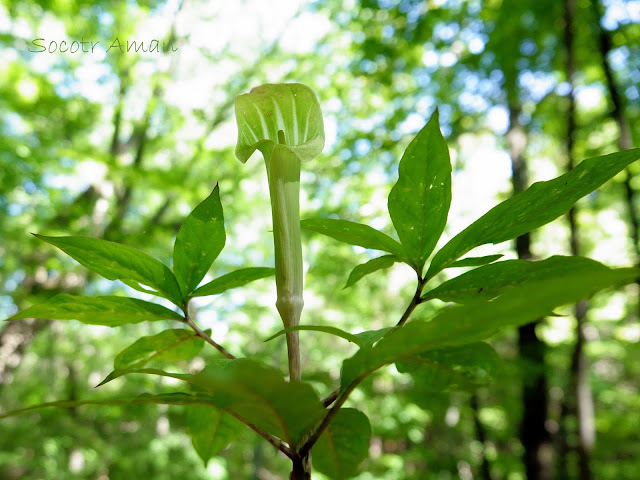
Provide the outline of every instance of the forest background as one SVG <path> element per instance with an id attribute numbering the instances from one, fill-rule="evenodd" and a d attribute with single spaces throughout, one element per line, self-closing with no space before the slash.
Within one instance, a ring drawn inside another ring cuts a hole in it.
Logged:
<path id="1" fill-rule="evenodd" d="M 195 0 L 93 2 L 56 0 L 0 2 L 0 319 L 57 293 L 120 294 L 149 298 L 120 284 L 117 288 L 28 234 L 89 235 L 129 244 L 167 262 L 172 241 L 185 216 L 219 183 L 229 240 L 215 268 L 215 275 L 246 265 L 273 265 L 266 173 L 256 157 L 243 166 L 233 157 L 236 135 L 233 107 L 235 96 L 263 83 L 296 81 L 312 86 L 321 101 L 327 136 L 325 152 L 302 171 L 302 217 L 341 217 L 389 231 L 385 200 L 396 178 L 400 154 L 437 107 L 453 161 L 453 201 L 442 243 L 500 201 L 536 181 L 554 178 L 582 159 L 637 146 L 640 120 L 640 0 L 382 0 L 297 2 L 293 0 L 216 2 Z M 363 385 L 350 400 L 368 414 L 374 429 L 369 458 L 359 479 L 510 480 L 566 479 L 635 480 L 640 477 L 640 306 L 638 285 L 631 285 L 494 338 L 490 341 L 504 360 L 497 379 L 473 392 L 431 392 L 390 368 Z M 189 443 L 186 408 L 139 405 L 48 410 L 3 421 L 0 430 L 0 479 L 277 479 L 286 476 L 287 463 L 251 432 L 204 466 Z M 162 331 L 161 323 L 133 325 L 118 329 L 33 319 L 0 325 L 0 411 L 57 399 L 86 399 L 99 394 L 93 387 L 111 370 L 111 359 L 138 337 Z M 576 252 L 616 267 L 640 263 L 640 178 L 636 164 L 578 203 L 570 215 L 514 242 L 480 247 L 473 254 L 529 259 Z M 334 326 L 354 332 L 394 325 L 412 294 L 413 271 L 399 264 L 343 290 L 350 269 L 371 257 L 369 251 L 305 233 L 305 323 Z M 200 322 L 234 351 L 285 365 L 284 340 L 262 341 L 278 330 L 274 283 L 263 281 L 197 303 Z M 340 362 L 354 347 L 318 333 L 302 332 L 304 378 L 329 391 L 339 375 Z M 101 387 L 107 392 L 137 394 L 171 382 L 132 377 Z M 62 42 L 98 42 L 93 51 L 59 52 Z M 149 42 L 159 40 L 158 51 L 127 50 L 126 41 Z M 200 369 L 208 358 L 205 352 L 183 370 Z M 109 48 L 117 38 L 123 48 Z"/>

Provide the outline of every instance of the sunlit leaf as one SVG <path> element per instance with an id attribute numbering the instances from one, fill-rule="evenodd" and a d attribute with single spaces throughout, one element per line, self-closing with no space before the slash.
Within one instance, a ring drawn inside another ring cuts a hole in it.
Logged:
<path id="1" fill-rule="evenodd" d="M 395 263 L 401 261 L 399 258 L 394 255 L 386 255 L 381 257 L 375 258 L 363 264 L 356 266 L 351 272 L 344 288 L 347 288 L 356 283 L 365 276 L 375 272 L 379 270 L 389 268 Z"/>
<path id="2" fill-rule="evenodd" d="M 222 293 L 228 290 L 242 286 L 259 279 L 275 275 L 275 269 L 266 267 L 251 267 L 234 271 L 217 278 L 210 282 L 200 287 L 191 294 L 192 297 L 214 295 Z"/>
<path id="3" fill-rule="evenodd" d="M 450 264 L 447 268 L 469 267 L 480 266 L 488 264 L 493 262 L 499 259 L 504 255 L 501 254 L 494 254 L 496 255 L 491 255 L 479 257 L 467 257 L 456 261 Z"/>
<path id="4" fill-rule="evenodd" d="M 606 271 L 590 272 L 568 272 L 551 279 L 526 281 L 512 288 L 509 295 L 500 296 L 490 301 L 480 299 L 465 304 L 444 309 L 429 321 L 415 320 L 393 330 L 371 347 L 362 348 L 353 356 L 343 363 L 341 379 L 341 388 L 345 390 L 382 366 L 402 360 L 411 355 L 432 350 L 468 344 L 484 340 L 506 327 L 523 325 L 546 315 L 558 306 L 574 303 L 603 289 L 628 283 L 635 281 L 639 274 L 638 269 L 607 269 Z"/>
<path id="5" fill-rule="evenodd" d="M 57 320 L 77 320 L 87 324 L 108 326 L 112 327 L 145 321 L 172 320 L 180 321 L 184 318 L 177 313 L 159 305 L 133 298 L 114 296 L 84 297 L 65 294 L 59 294 L 46 301 L 26 309 L 7 319 L 14 320 L 26 318 L 37 318 Z"/>
<path id="6" fill-rule="evenodd" d="M 173 257 L 174 261 L 173 268 L 182 292 L 185 297 L 196 288 L 224 247 L 226 238 L 222 205 L 221 205 L 218 185 L 217 184 L 212 193 L 190 213 L 178 232 L 176 238 Z"/>
<path id="7" fill-rule="evenodd" d="M 610 269 L 599 262 L 583 257 L 555 256 L 540 261 L 510 260 L 499 262 L 477 268 L 445 282 L 422 296 L 423 300 L 438 298 L 444 301 L 450 301 L 462 303 L 479 298 L 491 299 L 502 293 L 510 287 L 522 284 L 524 281 L 550 279 L 568 272 L 576 274 L 606 272 Z"/>
<path id="8" fill-rule="evenodd" d="M 351 334 L 335 327 L 326 326 L 300 325 L 281 330 L 264 341 L 267 342 L 287 333 L 294 331 L 316 331 L 326 333 L 337 336 L 356 344 L 362 346 L 364 343 L 357 335 Z"/>
<path id="9" fill-rule="evenodd" d="M 436 253 L 429 268 L 427 276 L 431 277 L 473 248 L 488 243 L 496 244 L 516 237 L 550 222 L 567 212 L 579 199 L 591 192 L 613 177 L 627 166 L 640 158 L 640 148 L 584 160 L 569 172 L 552 180 L 535 183 L 525 191 L 512 197 L 496 206 L 457 235 Z"/>
<path id="10" fill-rule="evenodd" d="M 110 280 L 118 280 L 127 281 L 128 285 L 144 292 L 150 291 L 146 286 L 157 290 L 155 294 L 165 297 L 181 307 L 182 303 L 182 295 L 178 284 L 172 272 L 162 263 L 139 250 L 128 246 L 96 238 L 75 236 L 59 237 L 51 237 L 39 235 L 34 236 L 57 247 L 86 267 Z"/>
<path id="11" fill-rule="evenodd" d="M 31 406 L 11 411 L 0 413 L 0 419 L 18 415 L 46 408 L 65 408 L 76 407 L 86 405 L 121 405 L 144 404 L 183 405 L 211 405 L 213 400 L 210 396 L 203 394 L 190 394 L 179 392 L 174 393 L 156 394 L 143 394 L 136 397 L 126 398 L 117 398 L 74 401 L 61 401 L 49 402 Z"/>
<path id="12" fill-rule="evenodd" d="M 440 131 L 438 110 L 436 110 L 429 122 L 416 136 L 409 145 L 404 153 L 399 166 L 399 178 L 389 194 L 388 207 L 393 224 L 412 264 L 421 273 L 427 259 L 433 250 L 445 227 L 451 200 L 451 164 L 447 145 Z"/>
<path id="13" fill-rule="evenodd" d="M 406 257 L 402 247 L 397 241 L 385 234 L 369 226 L 350 221 L 334 219 L 325 219 L 315 218 L 302 220 L 301 225 L 303 229 L 323 234 L 342 242 L 363 247 L 364 248 L 386 251 L 402 258 Z"/>
<path id="14" fill-rule="evenodd" d="M 114 369 L 134 369 L 141 368 L 151 361 L 158 361 L 162 360 L 169 361 L 189 360 L 198 354 L 202 348 L 204 340 L 189 329 L 172 329 L 166 330 L 155 335 L 143 337 L 137 340 L 117 355 L 114 360 Z"/>

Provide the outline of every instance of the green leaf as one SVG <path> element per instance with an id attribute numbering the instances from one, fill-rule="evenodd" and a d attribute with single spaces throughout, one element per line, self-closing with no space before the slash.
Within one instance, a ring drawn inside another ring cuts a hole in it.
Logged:
<path id="1" fill-rule="evenodd" d="M 548 223 L 567 212 L 579 199 L 591 192 L 613 177 L 627 166 L 640 158 L 640 149 L 634 149 L 581 161 L 579 165 L 569 172 L 552 180 L 534 183 L 529 189 L 502 202 L 473 223 L 447 243 L 434 257 L 428 271 L 427 277 L 431 277 L 473 248 L 488 243 L 496 244 L 514 238 Z"/>
<path id="2" fill-rule="evenodd" d="M 156 394 L 144 394 L 131 398 L 116 398 L 78 401 L 57 401 L 44 403 L 6 412 L 0 413 L 0 419 L 2 419 L 46 408 L 65 408 L 76 407 L 86 405 L 121 405 L 144 404 L 183 405 L 211 405 L 212 399 L 210 396 L 202 394 L 190 394 L 179 392 L 174 393 Z"/>
<path id="3" fill-rule="evenodd" d="M 386 327 L 378 330 L 364 331 L 354 335 L 360 340 L 360 341 L 366 345 L 371 346 L 382 338 L 389 332 L 395 328 L 393 327 Z"/>
<path id="4" fill-rule="evenodd" d="M 421 391 L 443 392 L 449 390 L 473 390 L 479 386 L 487 383 L 498 371 L 500 364 L 500 359 L 494 349 L 489 345 L 483 342 L 461 346 L 439 349 L 406 356 L 402 361 L 396 362 L 396 366 L 399 372 L 411 374 Z"/>
<path id="5" fill-rule="evenodd" d="M 297 326 L 291 327 L 281 330 L 264 341 L 267 342 L 287 333 L 294 331 L 317 331 L 331 334 L 342 338 L 359 346 L 361 346 L 365 343 L 357 335 L 351 334 L 345 331 L 335 327 L 325 326 L 301 325 L 303 326 Z"/>
<path id="6" fill-rule="evenodd" d="M 151 361 L 174 361 L 189 360 L 198 354 L 202 348 L 204 342 L 202 338 L 196 335 L 192 331 L 185 329 L 173 329 L 166 330 L 155 335 L 143 337 L 137 340 L 117 355 L 114 360 L 114 369 L 136 369 L 141 368 Z"/>
<path id="7" fill-rule="evenodd" d="M 491 299 L 503 293 L 507 288 L 515 286 L 527 281 L 551 279 L 557 276 L 571 272 L 576 274 L 605 272 L 610 271 L 608 267 L 596 261 L 582 257 L 560 256 L 553 256 L 542 261 L 508 260 L 477 268 L 445 282 L 422 296 L 422 300 L 438 298 L 444 301 L 463 303 L 479 298 Z"/>
<path id="8" fill-rule="evenodd" d="M 133 298 L 113 296 L 85 297 L 62 294 L 58 294 L 45 302 L 30 307 L 9 318 L 8 321 L 26 318 L 38 318 L 58 320 L 77 320 L 86 324 L 101 325 L 112 327 L 145 321 L 172 320 L 182 321 L 184 317 L 162 306 Z"/>
<path id="9" fill-rule="evenodd" d="M 195 380 L 193 375 L 189 374 L 170 373 L 156 368 L 142 368 L 140 369 L 117 369 L 108 374 L 95 388 L 100 387 L 120 377 L 131 374 L 139 374 L 161 376 L 181 380 L 197 387 L 199 383 Z"/>
<path id="10" fill-rule="evenodd" d="M 402 247 L 397 241 L 385 234 L 369 226 L 350 221 L 334 219 L 325 219 L 316 218 L 312 219 L 306 219 L 301 221 L 301 228 L 323 234 L 339 241 L 369 249 L 382 250 L 393 254 L 404 259 L 406 255 Z"/>
<path id="11" fill-rule="evenodd" d="M 365 414 L 356 409 L 350 408 L 342 408 L 319 438 L 312 450 L 312 462 L 315 469 L 332 479 L 339 480 L 351 478 L 357 474 L 360 463 L 368 457 L 371 429 L 369 421 Z"/>
<path id="12" fill-rule="evenodd" d="M 482 341 L 506 327 L 523 325 L 546 315 L 558 306 L 575 303 L 603 289 L 636 281 L 640 271 L 636 269 L 608 269 L 604 271 L 568 272 L 551 279 L 527 281 L 510 289 L 509 293 L 490 301 L 480 299 L 461 305 L 443 309 L 431 321 L 415 320 L 393 330 L 372 347 L 362 348 L 353 356 L 343 363 L 341 379 L 341 390 L 352 388 L 369 374 L 385 365 L 399 361 L 417 353 Z"/>
<path id="13" fill-rule="evenodd" d="M 212 193 L 191 212 L 178 232 L 176 238 L 173 257 L 174 263 L 173 268 L 184 297 L 195 290 L 225 245 L 226 238 L 222 205 L 221 205 L 218 185 L 217 184 Z"/>
<path id="14" fill-rule="evenodd" d="M 139 250 L 128 246 L 96 238 L 75 236 L 59 237 L 51 237 L 33 234 L 38 238 L 47 242 L 59 248 L 84 266 L 110 280 L 121 280 L 135 289 L 149 293 L 147 286 L 157 290 L 154 294 L 165 297 L 181 307 L 183 298 L 177 282 L 172 272 L 162 263 Z"/>
<path id="15" fill-rule="evenodd" d="M 313 91 L 305 85 L 294 83 L 266 84 L 252 89 L 250 93 L 236 96 L 235 107 L 238 130 L 238 141 L 236 147 L 236 157 L 244 164 L 256 149 L 260 150 L 267 161 L 277 143 L 282 143 L 304 163 L 320 154 L 324 146 L 325 139 L 322 112 L 317 98 Z M 278 131 L 284 132 L 284 142 L 279 142 Z"/>
<path id="16" fill-rule="evenodd" d="M 454 262 L 445 268 L 469 267 L 480 266 L 488 264 L 493 262 L 497 260 L 503 256 L 502 254 L 494 254 L 496 255 L 491 255 L 479 257 L 468 257 Z"/>
<path id="17" fill-rule="evenodd" d="M 242 418 L 264 430 L 285 440 L 290 445 L 297 445 L 310 428 L 321 418 L 325 410 L 317 394 L 309 384 L 298 382 L 286 382 L 279 371 L 260 363 L 246 359 L 236 359 L 209 364 L 204 370 L 195 376 L 195 381 L 215 397 L 216 405 L 220 408 L 232 410 Z"/>
<path id="18" fill-rule="evenodd" d="M 191 438 L 192 443 L 196 451 L 206 467 L 210 458 L 214 457 L 242 434 L 245 427 L 239 420 L 221 410 L 212 407 L 198 406 L 195 406 L 186 408 L 186 432 Z"/>
<path id="19" fill-rule="evenodd" d="M 242 286 L 259 279 L 265 278 L 275 274 L 275 269 L 266 267 L 252 267 L 237 270 L 224 275 L 215 279 L 199 288 L 191 294 L 192 297 L 214 295 L 222 293 L 228 290 Z"/>
<path id="20" fill-rule="evenodd" d="M 429 122 L 414 138 L 404 153 L 399 166 L 399 179 L 392 189 L 388 199 L 388 208 L 393 224 L 413 266 L 420 274 L 427 259 L 432 252 L 445 227 L 451 200 L 451 165 L 448 147 L 440 131 L 438 110 L 436 110 Z"/>
<path id="21" fill-rule="evenodd" d="M 363 264 L 356 266 L 351 272 L 344 288 L 347 288 L 356 283 L 365 276 L 379 270 L 389 268 L 396 262 L 400 261 L 402 260 L 394 255 L 386 255 L 381 257 L 375 258 Z"/>
<path id="22" fill-rule="evenodd" d="M 198 390 L 210 394 L 212 400 L 211 405 L 229 412 L 233 412 L 237 417 L 287 441 L 291 445 L 298 444 L 304 435 L 322 416 L 325 410 L 317 394 L 309 384 L 298 382 L 286 382 L 280 372 L 268 366 L 249 359 L 221 359 L 209 361 L 204 370 L 195 375 L 170 373 L 158 369 L 118 370 L 111 373 L 99 386 L 127 374 L 142 374 L 163 376 L 178 379 L 188 383 Z"/>

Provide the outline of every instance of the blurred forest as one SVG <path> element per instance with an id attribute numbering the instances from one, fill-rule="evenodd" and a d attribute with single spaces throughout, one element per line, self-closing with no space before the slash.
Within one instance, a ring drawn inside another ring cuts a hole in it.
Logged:
<path id="1" fill-rule="evenodd" d="M 0 1 L 0 319 L 57 293 L 124 294 L 149 300 L 150 296 L 100 278 L 28 233 L 94 236 L 129 244 L 169 263 L 174 235 L 187 214 L 219 181 L 228 240 L 215 269 L 216 276 L 239 266 L 274 265 L 265 168 L 258 154 L 244 166 L 234 158 L 236 131 L 232 108 L 235 96 L 263 83 L 293 81 L 309 84 L 320 98 L 328 140 L 323 155 L 302 168 L 302 217 L 337 216 L 389 231 L 385 200 L 397 174 L 400 153 L 437 107 L 453 160 L 453 201 L 442 243 L 501 200 L 537 181 L 553 178 L 586 158 L 640 145 L 640 0 L 319 0 L 303 3 L 292 0 L 44 1 Z M 370 417 L 373 428 L 370 455 L 357 479 L 419 480 L 536 480 L 559 479 L 636 480 L 640 477 L 640 288 L 635 285 L 607 293 L 490 340 L 505 361 L 497 378 L 475 392 L 433 392 L 389 367 L 364 383 L 349 399 Z M 186 407 L 139 405 L 49 409 L 0 422 L 0 479 L 201 480 L 287 478 L 287 461 L 250 430 L 204 468 L 185 433 Z M 163 322 L 110 328 L 44 320 L 23 320 L 0 325 L 0 411 L 57 399 L 83 399 L 117 393 L 134 395 L 174 383 L 135 376 L 93 390 L 111 369 L 113 357 L 140 336 L 162 331 Z M 399 264 L 343 290 L 349 271 L 371 252 L 315 235 L 303 235 L 306 278 L 303 324 L 334 325 L 353 332 L 394 325 L 413 295 L 414 272 Z M 473 254 L 503 253 L 506 258 L 539 258 L 554 254 L 581 254 L 616 267 L 640 263 L 640 166 L 634 165 L 582 201 L 565 217 L 514 242 L 480 247 Z M 286 371 L 285 339 L 262 342 L 279 329 L 273 281 L 264 280 L 197 303 L 200 323 L 238 355 L 259 357 Z M 335 389 L 342 359 L 354 353 L 354 346 L 314 332 L 302 332 L 303 375 L 323 396 Z M 121 42 L 163 40 L 174 49 L 137 53 L 108 48 L 117 37 Z M 60 40 L 99 42 L 93 52 L 49 52 Z M 191 363 L 174 365 L 174 371 L 195 371 L 215 355 L 206 349 Z M 37 37 L 48 50 L 32 52 Z M 416 313 L 427 316 L 434 307 L 428 304 Z"/>

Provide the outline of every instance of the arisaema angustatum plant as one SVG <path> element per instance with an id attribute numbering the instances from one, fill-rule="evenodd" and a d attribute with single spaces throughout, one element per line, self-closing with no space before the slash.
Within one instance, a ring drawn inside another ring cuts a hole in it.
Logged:
<path id="1" fill-rule="evenodd" d="M 549 314 L 558 306 L 575 303 L 601 290 L 635 282 L 639 273 L 636 268 L 611 268 L 584 257 L 556 256 L 540 261 L 500 260 L 501 255 L 464 256 L 478 246 L 503 242 L 547 224 L 567 212 L 574 203 L 603 184 L 640 157 L 638 148 L 582 161 L 574 170 L 554 179 L 533 184 L 529 189 L 495 206 L 435 251 L 446 224 L 451 200 L 451 168 L 449 150 L 440 130 L 437 111 L 410 143 L 400 161 L 399 176 L 388 197 L 388 211 L 398 237 L 394 238 L 367 225 L 339 219 L 313 218 L 299 221 L 300 170 L 312 168 L 325 143 L 320 104 L 312 90 L 302 84 L 272 84 L 260 86 L 236 99 L 238 134 L 236 155 L 243 164 L 257 149 L 265 160 L 271 201 L 275 268 L 249 266 L 200 284 L 225 245 L 224 219 L 218 186 L 186 219 L 175 239 L 172 269 L 135 248 L 95 238 L 37 236 L 60 249 L 91 270 L 110 280 L 120 280 L 130 287 L 169 300 L 176 308 L 122 296 L 81 297 L 61 294 L 12 316 L 9 321 L 30 317 L 76 321 L 113 327 L 144 321 L 174 321 L 180 327 L 138 339 L 114 359 L 114 369 L 101 384 L 132 374 L 173 377 L 182 385 L 181 391 L 145 393 L 135 398 L 100 399 L 81 402 L 53 402 L 0 414 L 4 418 L 46 407 L 64 407 L 85 404 L 179 404 L 187 408 L 193 444 L 205 463 L 250 427 L 291 461 L 291 480 L 309 479 L 313 467 L 333 480 L 354 477 L 367 454 L 372 427 L 364 413 L 348 404 L 351 393 L 368 377 L 386 365 L 395 364 L 398 371 L 412 376 L 416 385 L 428 385 L 431 390 L 472 389 L 489 380 L 500 358 L 486 340 L 502 329 L 525 324 Z M 303 252 L 300 228 L 326 235 L 338 241 L 382 252 L 380 256 L 354 268 L 347 277 L 347 286 L 398 262 L 407 263 L 416 273 L 416 289 L 402 316 L 381 329 L 371 331 L 364 318 L 361 333 L 353 334 L 339 327 L 307 325 L 303 313 Z M 192 319 L 189 303 L 195 297 L 219 294 L 275 274 L 277 306 L 284 328 L 274 336 L 287 335 L 288 366 L 268 364 L 257 358 L 238 358 Z M 300 356 L 305 354 L 305 343 L 299 339 L 300 330 L 317 330 L 353 342 L 359 349 L 342 363 L 340 380 L 330 395 L 322 399 L 309 383 L 301 381 Z M 216 348 L 222 356 L 196 373 L 171 373 L 156 367 L 195 357 L 204 346 Z M 428 318 L 416 307 L 435 298 L 451 303 Z M 439 273 L 451 267 L 468 267 L 466 272 L 438 284 Z"/>

